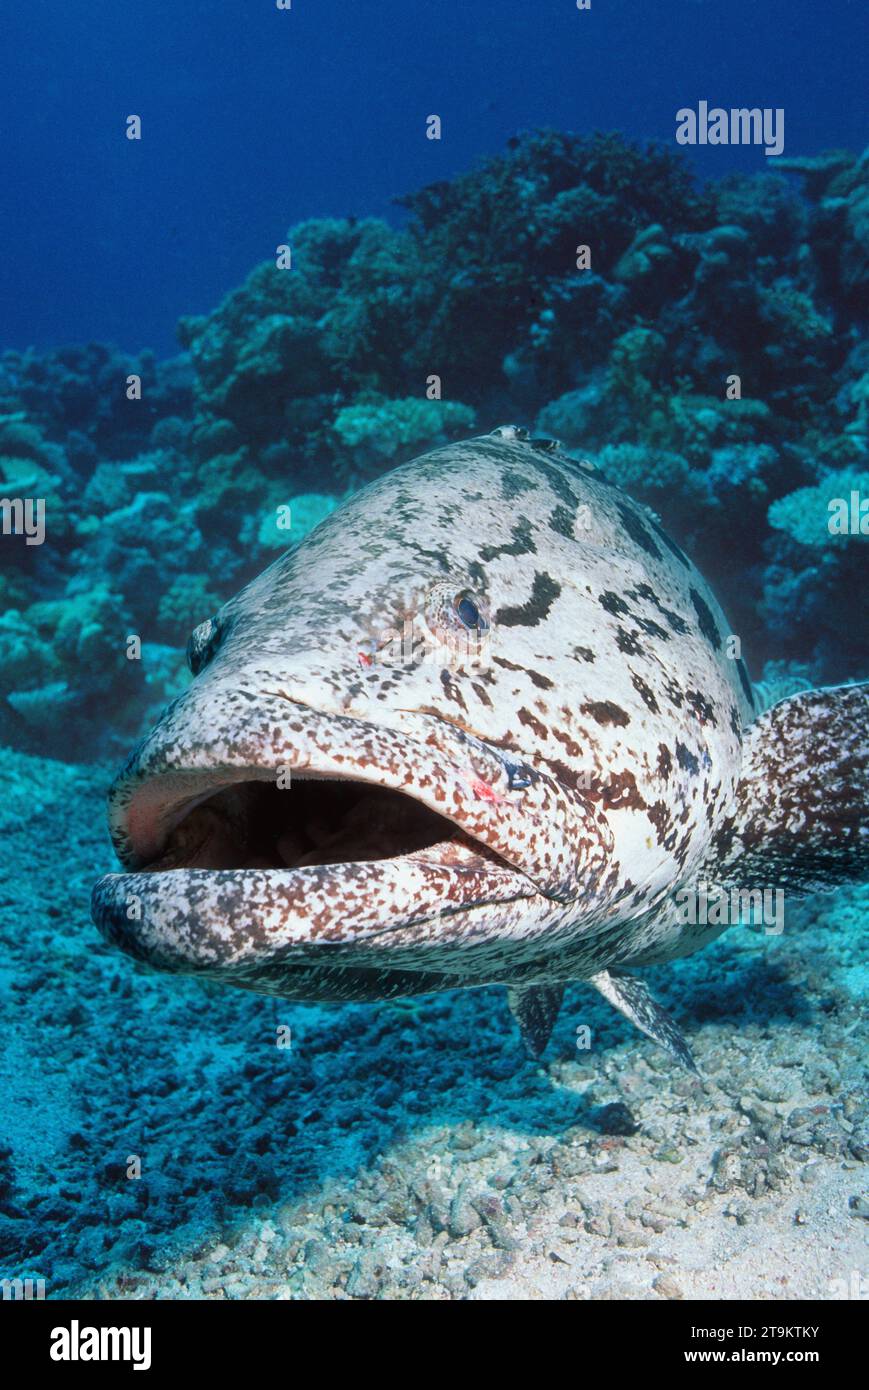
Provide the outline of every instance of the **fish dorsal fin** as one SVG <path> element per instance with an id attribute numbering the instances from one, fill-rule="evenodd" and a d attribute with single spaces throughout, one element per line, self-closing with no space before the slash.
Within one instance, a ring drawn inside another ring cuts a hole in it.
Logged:
<path id="1" fill-rule="evenodd" d="M 699 874 L 730 888 L 778 888 L 798 894 L 834 888 L 839 883 L 869 877 L 869 682 L 797 693 L 768 709 L 749 730 L 745 744 L 742 774 L 736 788 L 734 808 L 715 832 L 712 851 Z"/>
<path id="2" fill-rule="evenodd" d="M 549 1040 L 560 1010 L 565 988 L 563 984 L 509 987 L 507 994 L 509 1007 L 518 1025 L 525 1047 L 532 1056 L 539 1057 L 543 1052 Z"/>
<path id="3" fill-rule="evenodd" d="M 645 983 L 636 977 L 603 970 L 588 980 L 605 999 L 647 1036 L 657 1043 L 679 1064 L 694 1073 L 698 1071 L 689 1047 L 679 1028 L 653 997 Z"/>

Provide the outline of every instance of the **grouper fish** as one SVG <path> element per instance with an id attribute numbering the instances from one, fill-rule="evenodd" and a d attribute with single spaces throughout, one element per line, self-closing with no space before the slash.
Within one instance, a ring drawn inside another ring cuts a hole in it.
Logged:
<path id="1" fill-rule="evenodd" d="M 361 1001 L 502 983 L 529 1050 L 543 1052 L 569 981 L 586 981 L 686 1067 L 694 1065 L 685 1038 L 633 969 L 691 954 L 720 934 L 732 919 L 683 910 L 692 892 L 778 890 L 794 897 L 869 875 L 867 737 L 868 683 L 802 692 L 762 712 L 723 612 L 700 573 L 648 510 L 553 442 L 505 426 L 492 434 L 439 448 L 388 473 L 362 489 L 191 634 L 187 659 L 195 678 L 135 750 L 109 791 L 111 834 L 123 871 L 100 878 L 93 892 L 93 919 L 107 940 L 149 965 L 295 1000 Z"/>

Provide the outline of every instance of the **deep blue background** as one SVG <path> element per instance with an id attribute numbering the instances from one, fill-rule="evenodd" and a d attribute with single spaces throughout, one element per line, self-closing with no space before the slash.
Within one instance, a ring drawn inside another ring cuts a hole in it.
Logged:
<path id="1" fill-rule="evenodd" d="M 866 0 L 593 0 L 591 12 L 578 12 L 571 0 L 296 0 L 288 14 L 264 0 L 29 0 L 2 12 L 0 107 L 0 346 L 51 345 L 94 338 L 172 353 L 177 316 L 208 311 L 305 216 L 368 214 L 396 217 L 391 198 L 465 168 L 481 154 L 500 151 L 509 135 L 537 124 L 579 130 L 612 129 L 673 142 L 676 110 L 705 98 L 712 104 L 785 107 L 785 154 L 813 153 L 835 145 L 859 149 L 865 140 Z M 719 148 L 691 153 L 700 174 L 769 167 L 761 148 Z M 424 139 L 424 119 L 432 111 L 442 115 L 445 136 L 439 144 Z M 144 119 L 141 143 L 125 139 L 125 117 L 134 111 Z"/>

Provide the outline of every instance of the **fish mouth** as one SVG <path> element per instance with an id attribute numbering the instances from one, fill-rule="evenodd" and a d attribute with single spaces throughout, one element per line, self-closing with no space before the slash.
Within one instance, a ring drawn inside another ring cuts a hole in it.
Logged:
<path id="1" fill-rule="evenodd" d="M 287 787 L 255 779 L 223 788 L 197 802 L 180 817 L 158 858 L 141 866 L 144 873 L 179 869 L 226 870 L 293 870 L 330 865 L 369 863 L 414 856 L 433 862 L 446 862 L 473 855 L 504 864 L 494 852 L 478 845 L 445 818 L 402 792 L 367 783 L 310 776 L 294 778 Z"/>
<path id="2" fill-rule="evenodd" d="M 93 919 L 104 937 L 128 953 L 161 969 L 206 975 L 259 989 L 261 980 L 321 963 L 325 946 L 332 962 L 371 964 L 371 952 L 387 942 L 397 967 L 427 972 L 446 941 L 472 946 L 498 927 L 522 932 L 523 904 L 546 897 L 518 859 L 515 822 L 522 819 L 521 794 L 510 794 L 501 757 L 456 730 L 438 728 L 416 737 L 292 704 L 291 710 L 267 701 L 249 709 L 240 729 L 236 709 L 231 743 L 217 727 L 206 746 L 182 745 L 183 709 L 142 744 L 110 792 L 110 827 L 124 871 L 100 878 L 92 896 Z"/>
<path id="3" fill-rule="evenodd" d="M 330 869 L 336 881 L 344 868 L 385 863 L 477 870 L 491 875 L 494 886 L 508 880 L 515 889 L 524 880 L 528 895 L 536 891 L 533 884 L 488 846 L 475 840 L 452 821 L 402 790 L 365 780 L 340 779 L 325 773 L 285 774 L 277 782 L 271 770 L 253 768 L 233 773 L 232 782 L 199 792 L 175 806 L 170 800 L 155 817 L 154 794 L 160 792 L 159 784 L 146 786 L 151 826 L 161 820 L 163 828 L 151 851 L 138 856 L 132 839 L 126 853 L 140 875 L 190 873 L 289 873 Z M 143 808 L 131 803 L 128 823 L 135 824 Z M 135 834 L 143 833 L 140 820 Z"/>

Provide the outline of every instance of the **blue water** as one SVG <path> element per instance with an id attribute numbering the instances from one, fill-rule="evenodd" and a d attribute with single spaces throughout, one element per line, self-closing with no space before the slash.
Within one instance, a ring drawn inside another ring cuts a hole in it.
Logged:
<path id="1" fill-rule="evenodd" d="M 499 151 L 515 132 L 541 125 L 582 131 L 618 129 L 636 138 L 672 141 L 677 108 L 704 99 L 725 105 L 785 108 L 787 154 L 808 154 L 839 145 L 859 151 L 865 139 L 865 8 L 856 0 L 727 0 L 595 0 L 589 12 L 578 12 L 570 0 L 442 0 L 429 6 L 391 0 L 295 0 L 291 13 L 277 13 L 267 0 L 154 0 L 101 5 L 93 14 L 59 0 L 39 0 L 26 7 L 6 6 L 0 25 L 5 77 L 0 95 L 3 189 L 0 211 L 0 342 L 15 347 L 95 340 L 171 353 L 177 316 L 208 311 L 304 217 L 332 215 L 396 216 L 393 198 L 466 168 L 475 158 Z M 693 163 L 703 175 L 764 166 L 757 149 L 699 150 Z M 145 138 L 137 145 L 124 139 L 124 121 L 130 112 L 143 116 Z M 443 116 L 442 142 L 423 139 L 423 121 L 433 111 Z"/>

